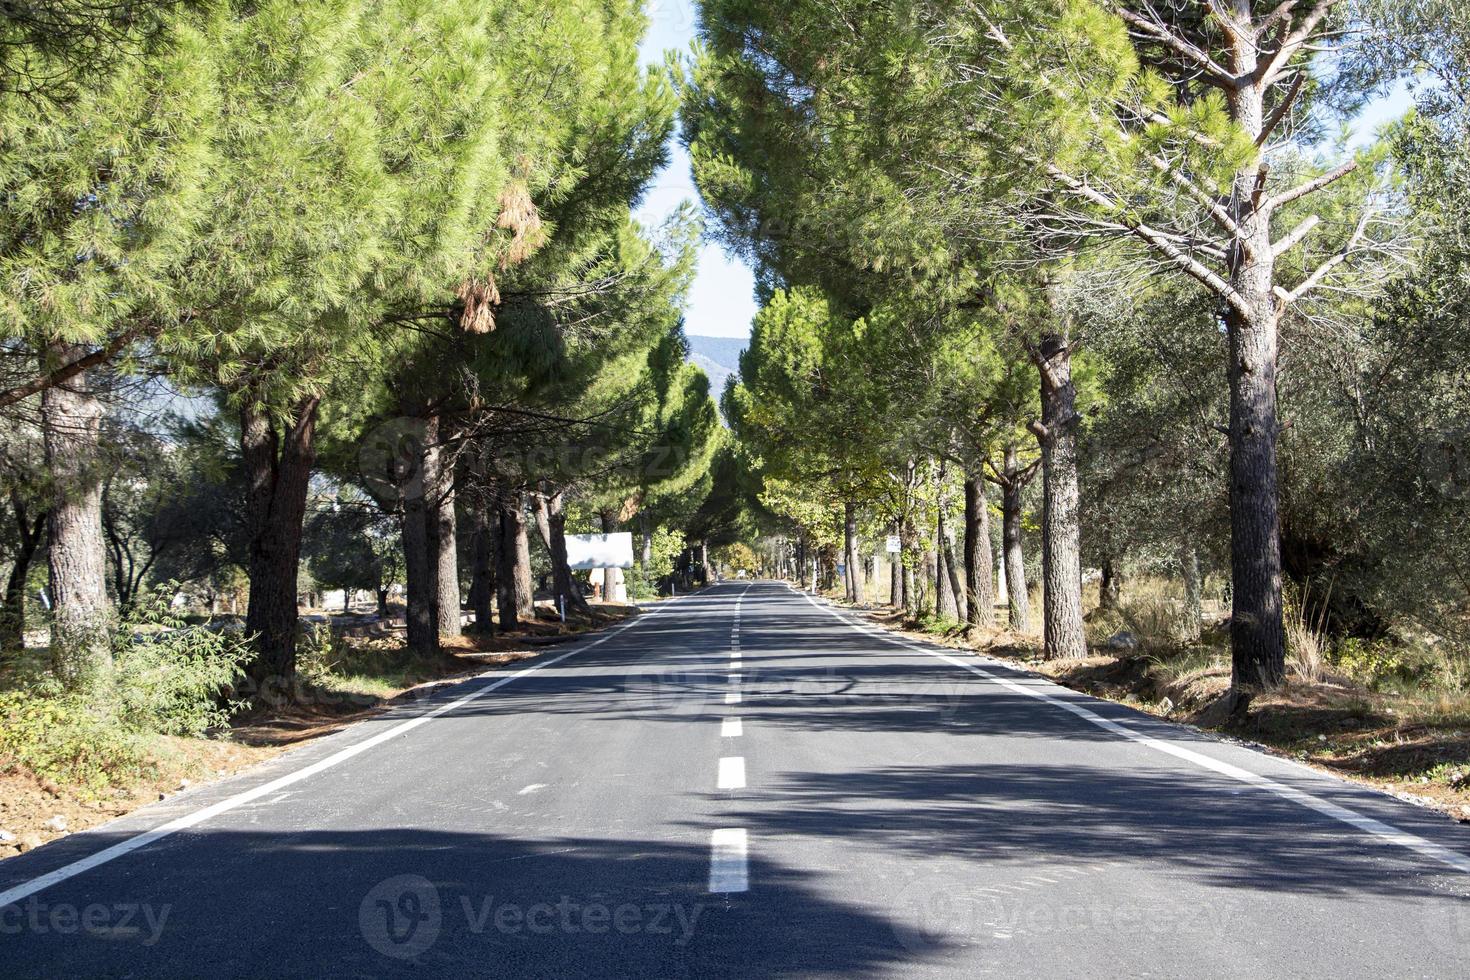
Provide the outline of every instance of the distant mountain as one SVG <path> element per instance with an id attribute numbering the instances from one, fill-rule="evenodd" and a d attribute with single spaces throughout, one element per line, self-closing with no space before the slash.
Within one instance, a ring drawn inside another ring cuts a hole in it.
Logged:
<path id="1" fill-rule="evenodd" d="M 748 345 L 748 338 L 715 337 L 688 335 L 690 350 L 689 361 L 700 367 L 710 379 L 712 395 L 718 400 L 723 393 L 727 378 L 739 371 L 739 355 Z"/>

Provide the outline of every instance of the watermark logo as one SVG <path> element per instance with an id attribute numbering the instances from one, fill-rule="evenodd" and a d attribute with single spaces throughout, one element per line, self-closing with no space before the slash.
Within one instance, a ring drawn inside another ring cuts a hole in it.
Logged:
<path id="1" fill-rule="evenodd" d="M 408 417 L 397 417 L 382 423 L 367 433 L 358 447 L 358 469 L 367 490 L 382 503 L 395 503 L 422 498 L 427 491 L 424 479 L 425 452 L 429 447 L 429 428 L 426 420 Z"/>
<path id="2" fill-rule="evenodd" d="M 623 688 L 626 697 L 630 699 L 634 711 L 640 714 L 664 714 L 681 716 L 702 714 L 710 704 L 723 697 L 726 680 L 722 673 L 712 670 L 695 671 L 675 666 L 635 665 L 625 674 Z"/>
<path id="3" fill-rule="evenodd" d="M 421 874 L 401 874 L 378 883 L 364 897 L 359 908 L 360 935 L 373 950 L 394 960 L 414 960 L 432 948 L 445 930 L 478 935 L 493 933 L 508 936 L 592 935 L 646 936 L 681 948 L 691 943 L 706 907 L 705 903 L 653 902 L 608 902 L 597 896 L 584 899 L 566 895 L 539 901 L 508 901 L 491 894 L 442 896 L 438 888 Z"/>
<path id="4" fill-rule="evenodd" d="M 363 938 L 373 949 L 387 957 L 404 960 L 414 959 L 432 947 L 438 938 L 442 924 L 439 890 L 426 878 L 416 874 L 406 874 L 383 880 L 365 895 L 359 909 L 359 925 Z"/>

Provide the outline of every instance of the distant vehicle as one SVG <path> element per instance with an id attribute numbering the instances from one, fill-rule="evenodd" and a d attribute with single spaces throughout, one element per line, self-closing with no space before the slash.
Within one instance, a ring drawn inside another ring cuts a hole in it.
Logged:
<path id="1" fill-rule="evenodd" d="M 748 577 L 746 570 L 742 569 L 736 571 L 736 579 L 744 579 Z"/>

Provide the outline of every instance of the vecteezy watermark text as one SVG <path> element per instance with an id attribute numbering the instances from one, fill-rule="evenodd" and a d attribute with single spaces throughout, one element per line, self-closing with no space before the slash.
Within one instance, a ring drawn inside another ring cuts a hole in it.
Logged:
<path id="1" fill-rule="evenodd" d="M 561 895 L 554 900 L 527 902 L 499 899 L 493 895 L 458 895 L 454 901 L 444 902 L 437 887 L 424 876 L 409 874 L 387 879 L 368 892 L 359 907 L 359 923 L 364 940 L 379 953 L 395 959 L 412 959 L 430 950 L 446 926 L 447 917 L 459 916 L 454 925 L 474 935 L 493 932 L 505 935 L 644 935 L 667 938 L 680 948 L 691 942 L 706 905 L 702 903 L 650 902 L 612 902 Z"/>
<path id="2" fill-rule="evenodd" d="M 62 902 L 47 902 L 31 897 L 25 901 L 0 907 L 0 935 L 34 934 L 83 935 L 109 939 L 137 940 L 144 946 L 153 946 L 161 937 L 172 909 L 172 904 L 153 905 L 148 903 L 91 903 L 83 906 Z"/>

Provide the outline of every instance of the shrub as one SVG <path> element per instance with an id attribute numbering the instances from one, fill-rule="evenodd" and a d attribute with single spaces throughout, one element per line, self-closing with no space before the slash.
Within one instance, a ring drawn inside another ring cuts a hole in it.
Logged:
<path id="1" fill-rule="evenodd" d="M 77 785 L 94 795 L 127 776 L 147 774 L 152 768 L 146 737 L 77 697 L 45 689 L 0 691 L 0 756 L 45 779 Z"/>
<path id="2" fill-rule="evenodd" d="M 227 695 L 250 653 L 243 638 L 204 627 L 188 626 L 168 608 L 174 590 L 166 585 L 144 597 L 128 617 L 115 644 L 116 677 L 115 684 L 120 720 L 128 727 L 159 734 L 198 737 L 225 724 L 239 705 L 227 700 Z"/>

